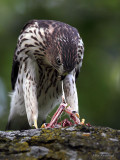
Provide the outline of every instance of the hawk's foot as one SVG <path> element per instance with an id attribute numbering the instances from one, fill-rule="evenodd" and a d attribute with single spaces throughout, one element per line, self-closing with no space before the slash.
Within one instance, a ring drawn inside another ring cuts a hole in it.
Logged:
<path id="1" fill-rule="evenodd" d="M 83 120 L 79 123 L 82 125 L 85 125 L 85 119 L 81 119 Z"/>
<path id="2" fill-rule="evenodd" d="M 33 125 L 37 130 L 38 128 L 37 123 L 37 119 L 34 120 L 34 125 Z"/>

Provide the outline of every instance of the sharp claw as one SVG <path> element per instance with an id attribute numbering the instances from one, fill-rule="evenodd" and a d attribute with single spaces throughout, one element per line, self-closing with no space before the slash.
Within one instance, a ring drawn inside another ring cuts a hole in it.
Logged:
<path id="1" fill-rule="evenodd" d="M 46 128 L 45 122 L 44 124 L 42 124 L 41 128 Z"/>
<path id="2" fill-rule="evenodd" d="M 79 124 L 84 125 L 85 123 L 85 119 L 82 119 L 81 123 Z"/>
<path id="3" fill-rule="evenodd" d="M 79 114 L 75 111 L 72 111 L 72 113 L 73 113 L 78 117 L 76 118 L 80 118 Z"/>
<path id="4" fill-rule="evenodd" d="M 37 129 L 38 129 L 37 122 L 36 118 L 34 121 L 34 125 L 33 126 Z"/>

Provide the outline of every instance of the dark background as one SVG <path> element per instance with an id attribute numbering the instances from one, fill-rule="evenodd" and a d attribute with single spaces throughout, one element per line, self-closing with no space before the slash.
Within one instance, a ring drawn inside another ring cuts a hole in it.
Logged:
<path id="1" fill-rule="evenodd" d="M 16 44 L 17 38 L 23 26 L 28 20 L 35 19 L 51 19 L 65 22 L 77 28 L 84 42 L 85 48 L 85 54 L 82 67 L 81 72 L 77 81 L 77 87 L 79 96 L 79 100 L 80 112 L 81 118 L 85 118 L 87 123 L 88 122 L 94 125 L 106 126 L 118 129 L 120 128 L 120 0 L 100 0 L 102 1 L 94 0 L 28 0 L 1 0 L 0 3 L 0 129 L 3 130 L 7 121 L 8 114 L 10 105 L 10 99 L 7 93 L 11 92 L 11 86 L 10 77 L 12 64 L 12 60 L 14 51 Z"/>

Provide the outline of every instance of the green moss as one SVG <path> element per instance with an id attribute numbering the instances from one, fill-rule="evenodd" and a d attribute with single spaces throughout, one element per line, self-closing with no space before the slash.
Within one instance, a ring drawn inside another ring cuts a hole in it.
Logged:
<path id="1" fill-rule="evenodd" d="M 44 129 L 37 131 L 38 136 L 28 136 L 31 135 L 31 130 L 29 134 L 29 130 L 21 132 L 21 134 L 16 132 L 12 133 L 9 135 L 9 139 L 7 138 L 6 137 L 4 132 L 2 136 L 0 136 L 0 147 L 1 155 L 3 159 L 7 159 L 7 155 L 9 155 L 11 159 L 33 159 L 33 160 L 37 158 L 42 159 L 70 159 L 71 157 L 74 159 L 79 159 L 79 158 L 87 160 L 89 156 L 89 158 L 95 160 L 98 156 L 98 158 L 103 154 L 102 156 L 106 156 L 106 153 L 109 160 L 111 156 L 113 158 L 119 157 L 120 132 L 109 128 L 93 127 L 82 126 L 78 126 L 68 127 L 64 128 Z M 42 151 L 40 149 L 39 151 L 39 146 L 41 147 L 42 146 L 48 149 L 48 153 L 42 155 Z M 38 146 L 38 151 L 35 150 L 31 150 L 31 147 L 35 147 L 33 146 Z M 14 140 L 12 140 L 12 139 L 14 135 Z M 35 153 L 31 154 L 31 151 Z M 35 132 L 36 133 L 36 130 L 32 130 Z M 25 142 L 21 142 L 25 140 Z M 38 134 L 39 131 L 40 134 Z"/>
<path id="2" fill-rule="evenodd" d="M 30 150 L 29 146 L 27 142 L 22 142 L 24 143 L 16 143 L 10 146 L 9 149 L 10 152 L 26 152 Z"/>
<path id="3" fill-rule="evenodd" d="M 54 159 L 61 160 L 65 160 L 66 158 L 66 151 L 64 150 L 65 151 L 61 150 L 56 152 L 51 151 L 47 154 L 46 158 Z"/>

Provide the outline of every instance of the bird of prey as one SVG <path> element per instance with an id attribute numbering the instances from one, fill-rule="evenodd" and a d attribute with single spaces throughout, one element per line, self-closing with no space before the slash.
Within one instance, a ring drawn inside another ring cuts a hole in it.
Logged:
<path id="1" fill-rule="evenodd" d="M 78 76 L 82 63 L 84 52 L 84 45 L 82 40 L 76 28 L 62 22 L 51 20 L 32 20 L 27 23 L 23 28 L 20 34 L 17 42 L 17 46 L 14 54 L 11 77 L 12 87 L 13 90 L 11 94 L 11 104 L 9 117 L 8 119 L 7 130 L 17 130 L 28 129 L 35 125 L 35 128 L 42 126 L 41 125 L 46 119 L 49 113 L 53 110 L 56 105 L 61 103 L 61 98 L 63 90 L 66 101 L 71 107 L 73 111 L 79 112 L 78 102 L 78 98 L 76 86 L 76 79 Z"/>

